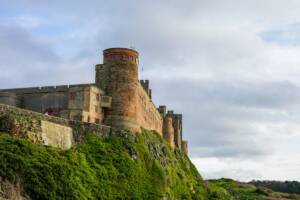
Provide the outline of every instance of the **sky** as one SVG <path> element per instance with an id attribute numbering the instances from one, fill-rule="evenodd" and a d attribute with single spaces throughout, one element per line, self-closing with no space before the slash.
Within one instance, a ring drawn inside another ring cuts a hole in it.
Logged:
<path id="1" fill-rule="evenodd" d="M 165 104 L 176 112 L 184 114 L 184 137 L 189 143 L 189 156 L 205 179 L 226 177 L 243 181 L 258 180 L 300 180 L 300 162 L 297 158 L 300 148 L 300 1 L 296 0 L 167 0 L 129 0 L 125 1 L 117 0 L 106 1 L 102 0 L 0 0 L 0 88 L 8 88 L 83 83 L 90 83 L 94 81 L 94 65 L 102 62 L 102 50 L 111 47 L 134 47 L 140 54 L 140 70 L 139 75 L 141 79 L 149 79 L 156 105 Z"/>

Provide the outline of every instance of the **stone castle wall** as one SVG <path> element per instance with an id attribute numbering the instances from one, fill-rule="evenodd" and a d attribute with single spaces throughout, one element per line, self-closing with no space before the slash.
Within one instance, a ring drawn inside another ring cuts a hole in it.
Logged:
<path id="1" fill-rule="evenodd" d="M 39 136 L 42 144 L 50 146 L 58 147 L 64 150 L 70 149 L 74 143 L 73 132 L 72 128 L 68 126 L 58 124 L 43 120 L 40 121 L 40 125 L 41 129 L 40 132 L 32 132 L 31 136 L 34 135 Z"/>
<path id="2" fill-rule="evenodd" d="M 57 147 L 64 149 L 69 149 L 73 145 L 82 141 L 85 133 L 90 133 L 92 132 L 101 137 L 108 137 L 110 134 L 110 127 L 102 125 L 89 123 L 78 121 L 74 121 L 52 116 L 47 115 L 2 104 L 0 104 L 0 131 L 6 131 L 18 136 L 29 140 L 35 143 L 47 145 Z"/>
<path id="3" fill-rule="evenodd" d="M 38 112 L 74 120 L 76 121 L 62 121 L 52 118 L 46 119 L 50 124 L 40 123 L 40 126 L 49 131 L 51 129 L 45 127 L 52 126 L 51 123 L 56 123 L 63 126 L 71 127 L 74 133 L 74 125 L 80 125 L 79 121 L 90 122 L 85 124 L 80 127 L 93 126 L 88 123 L 104 124 L 119 129 L 126 129 L 132 132 L 140 132 L 142 128 L 156 131 L 169 142 L 171 146 L 181 148 L 187 146 L 187 143 L 182 144 L 182 114 L 175 114 L 171 111 L 166 112 L 166 106 L 161 106 L 157 109 L 152 100 L 152 92 L 149 86 L 149 80 L 138 80 L 138 52 L 132 49 L 122 48 L 111 48 L 103 51 L 103 64 L 96 65 L 96 78 L 94 84 L 86 84 L 25 88 L 0 90 L 0 102 L 11 105 Z M 40 122 L 44 121 L 45 115 L 40 115 Z M 63 127 L 53 127 L 54 130 L 63 129 Z"/>
<path id="4" fill-rule="evenodd" d="M 67 91 L 69 88 L 74 87 L 81 87 L 95 85 L 93 84 L 75 84 L 71 85 L 60 85 L 56 86 L 54 85 L 50 86 L 36 87 L 20 88 L 6 89 L 1 89 L 0 92 L 10 92 L 12 91 L 18 94 L 19 93 L 35 93 L 44 92 L 42 93 L 58 92 Z"/>
<path id="5" fill-rule="evenodd" d="M 22 88 L 8 89 L 0 90 L 0 96 L 7 94 L 14 95 L 16 100 L 15 101 L 11 100 L 11 102 L 18 102 L 16 103 L 5 103 L 5 99 L 0 100 L 1 103 L 3 103 L 14 106 L 19 107 L 38 112 L 43 113 L 47 111 L 47 108 L 56 108 L 59 112 L 59 110 L 68 109 L 68 92 L 70 88 L 87 86 L 87 84 L 77 85 L 72 85 L 50 86 L 40 87 Z"/>
<path id="6" fill-rule="evenodd" d="M 141 84 L 138 84 L 137 89 L 137 96 L 138 94 L 137 103 L 137 108 L 136 119 L 138 124 L 142 127 L 149 130 L 154 130 L 161 134 L 162 137 L 163 129 L 163 121 L 162 117 L 159 112 L 158 112 L 156 107 L 145 90 Z"/>
<path id="7" fill-rule="evenodd" d="M 41 113 L 47 113 L 50 115 L 57 116 L 69 119 L 94 123 L 101 123 L 103 119 L 103 111 L 101 103 L 101 97 L 103 96 L 103 92 L 97 87 L 93 84 L 79 84 L 75 85 L 50 86 L 44 87 L 23 88 L 0 90 L 0 103 L 2 103 L 22 108 Z"/>

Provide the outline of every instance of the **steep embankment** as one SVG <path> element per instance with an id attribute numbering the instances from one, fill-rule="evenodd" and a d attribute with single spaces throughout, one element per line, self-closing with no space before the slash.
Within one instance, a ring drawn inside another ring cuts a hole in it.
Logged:
<path id="1" fill-rule="evenodd" d="M 124 132 L 119 132 L 106 139 L 100 138 L 91 133 L 87 133 L 83 142 L 69 150 L 65 151 L 55 148 L 33 144 L 25 140 L 13 137 L 6 133 L 0 133 L 0 182 L 9 186 L 10 190 L 20 199 L 28 197 L 32 199 L 144 199 L 161 199 L 166 196 L 169 199 L 208 199 L 206 185 L 194 166 L 185 154 L 179 150 L 172 150 L 167 143 L 162 140 L 160 136 L 152 132 L 145 131 L 137 136 Z M 4 187 L 0 187 L 0 198 L 12 198 Z"/>
<path id="2" fill-rule="evenodd" d="M 11 136 L 7 133 L 0 132 L 0 200 L 7 199 L 21 200 L 38 199 L 121 199 L 184 199 L 221 200 L 271 200 L 300 199 L 297 195 L 277 193 L 265 188 L 258 188 L 253 185 L 241 183 L 228 179 L 213 180 L 208 182 L 203 181 L 198 172 L 185 154 L 177 149 L 173 150 L 160 136 L 153 132 L 145 131 L 136 136 L 126 132 L 119 132 L 108 138 L 102 138 L 92 133 L 87 133 L 83 141 L 66 152 L 56 148 L 34 144 L 26 140 Z"/>

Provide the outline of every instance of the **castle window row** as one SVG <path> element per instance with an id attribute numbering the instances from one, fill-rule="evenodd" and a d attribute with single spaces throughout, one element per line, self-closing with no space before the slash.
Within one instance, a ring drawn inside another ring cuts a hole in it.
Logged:
<path id="1" fill-rule="evenodd" d="M 138 58 L 132 57 L 134 56 L 120 55 L 111 55 L 108 57 L 110 61 L 117 61 L 121 60 L 126 61 L 130 61 L 135 63 L 138 64 Z"/>

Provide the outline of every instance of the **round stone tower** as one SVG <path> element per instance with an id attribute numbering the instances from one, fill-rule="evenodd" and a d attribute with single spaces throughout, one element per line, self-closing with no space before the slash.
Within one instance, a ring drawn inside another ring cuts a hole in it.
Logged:
<path id="1" fill-rule="evenodd" d="M 107 95 L 112 97 L 112 103 L 111 108 L 106 111 L 105 116 L 105 123 L 114 127 L 130 130 L 134 132 L 139 132 L 140 128 L 137 123 L 137 93 L 139 81 L 138 80 L 138 52 L 132 49 L 122 48 L 110 48 L 103 51 L 103 64 L 99 65 L 96 65 L 96 83 L 105 93 Z"/>
<path id="2" fill-rule="evenodd" d="M 172 117 L 168 115 L 166 115 L 163 120 L 163 138 L 172 146 L 170 147 L 174 147 L 175 146 L 174 141 L 174 129 L 173 124 Z"/>

